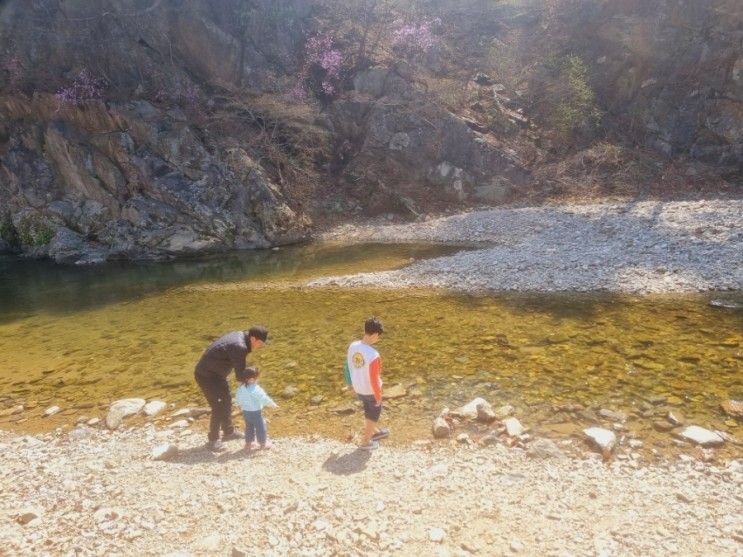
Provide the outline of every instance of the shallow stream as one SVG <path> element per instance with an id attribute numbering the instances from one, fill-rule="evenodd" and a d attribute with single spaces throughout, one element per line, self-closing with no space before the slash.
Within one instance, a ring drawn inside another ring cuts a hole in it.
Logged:
<path id="1" fill-rule="evenodd" d="M 635 436 L 660 453 L 693 450 L 674 439 L 666 414 L 671 411 L 688 423 L 721 430 L 743 439 L 743 424 L 720 411 L 721 400 L 743 398 L 743 311 L 709 306 L 710 298 L 742 299 L 740 294 L 648 297 L 524 294 L 468 295 L 429 290 L 311 289 L 296 287 L 297 282 L 316 277 L 401 267 L 412 259 L 451 253 L 451 247 L 417 245 L 336 247 L 315 245 L 264 252 L 158 264 L 124 264 L 82 269 L 8 259 L 0 260 L 0 427 L 30 432 L 72 425 L 79 416 L 104 416 L 109 401 L 127 397 L 160 398 L 179 407 L 205 404 L 193 381 L 193 366 L 208 343 L 222 333 L 262 323 L 269 327 L 274 342 L 248 359 L 263 370 L 262 385 L 282 406 L 271 418 L 272 434 L 321 434 L 345 438 L 360 426 L 361 414 L 340 415 L 353 400 L 343 389 L 342 365 L 347 344 L 359 336 L 364 317 L 376 313 L 387 327 L 379 348 L 383 358 L 385 389 L 401 383 L 408 395 L 387 401 L 385 414 L 398 442 L 430 437 L 431 420 L 446 406 L 452 409 L 480 395 L 495 406 L 514 405 L 516 417 L 536 434 L 568 439 L 590 424 L 611 427 L 616 420 L 600 416 L 600 409 L 623 412 L 629 416 L 620 434 Z M 285 401 L 280 395 L 289 384 L 298 387 L 299 395 Z M 58 404 L 63 412 L 44 419 L 45 408 Z M 728 443 L 721 454 L 741 454 L 742 448 Z M 3 416 L 16 405 L 24 405 L 24 412 Z"/>

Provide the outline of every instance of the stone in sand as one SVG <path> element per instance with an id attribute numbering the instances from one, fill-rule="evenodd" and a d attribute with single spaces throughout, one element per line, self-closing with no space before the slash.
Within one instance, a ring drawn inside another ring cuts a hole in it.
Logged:
<path id="1" fill-rule="evenodd" d="M 145 405 L 143 409 L 144 413 L 149 417 L 154 417 L 167 407 L 167 405 L 165 402 L 157 400 L 152 400 Z"/>
<path id="2" fill-rule="evenodd" d="M 146 404 L 145 399 L 135 398 L 124 399 L 113 402 L 106 417 L 106 424 L 109 429 L 114 430 L 118 428 L 126 417 L 138 414 Z"/>
<path id="3" fill-rule="evenodd" d="M 592 427 L 584 430 L 584 434 L 599 448 L 605 457 L 609 455 L 616 445 L 616 434 L 613 432 L 604 428 Z"/>

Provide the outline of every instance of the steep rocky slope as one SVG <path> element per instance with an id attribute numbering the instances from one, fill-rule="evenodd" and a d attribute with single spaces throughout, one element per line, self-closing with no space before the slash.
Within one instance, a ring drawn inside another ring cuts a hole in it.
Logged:
<path id="1" fill-rule="evenodd" d="M 672 176 L 709 189 L 739 192 L 743 151 L 741 100 L 743 83 L 742 9 L 734 2 L 723 0 L 698 5 L 674 0 L 655 3 L 582 0 L 495 2 L 481 0 L 419 2 L 219 0 L 40 1 L 32 3 L 10 0 L 0 8 L 0 248 L 77 264 L 116 258 L 157 258 L 234 249 L 261 248 L 306 239 L 316 223 L 390 212 L 413 217 L 423 212 L 530 198 L 535 191 L 561 195 L 566 181 L 609 193 L 620 176 L 629 195 L 642 192 L 645 184 L 659 182 L 674 195 Z M 313 37 L 330 37 L 328 45 L 312 63 L 309 44 Z M 301 99 L 291 94 L 300 84 L 310 93 Z M 336 69 L 335 82 L 319 86 Z"/>

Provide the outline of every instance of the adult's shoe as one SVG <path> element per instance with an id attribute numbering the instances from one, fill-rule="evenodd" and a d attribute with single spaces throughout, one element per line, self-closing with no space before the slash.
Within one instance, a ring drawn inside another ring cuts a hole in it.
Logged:
<path id="1" fill-rule="evenodd" d="M 217 439 L 217 440 L 209 442 L 208 447 L 210 451 L 215 452 L 221 452 L 225 451 L 227 447 L 224 444 L 221 440 Z"/>
<path id="2" fill-rule="evenodd" d="M 245 437 L 243 433 L 237 430 L 235 430 L 229 434 L 225 434 L 221 437 L 223 441 L 239 440 L 244 440 Z"/>

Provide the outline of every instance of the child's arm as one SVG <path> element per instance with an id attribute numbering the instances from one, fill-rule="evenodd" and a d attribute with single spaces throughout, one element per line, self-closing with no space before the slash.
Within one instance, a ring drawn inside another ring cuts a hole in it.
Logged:
<path id="1" fill-rule="evenodd" d="M 273 408 L 278 408 L 278 406 L 267 394 L 262 388 L 258 387 L 261 398 L 261 404 L 263 408 L 267 406 Z"/>

